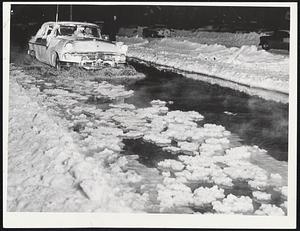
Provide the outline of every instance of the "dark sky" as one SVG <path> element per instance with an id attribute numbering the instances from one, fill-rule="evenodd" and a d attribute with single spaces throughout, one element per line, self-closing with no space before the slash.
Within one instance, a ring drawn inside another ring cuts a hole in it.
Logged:
<path id="1" fill-rule="evenodd" d="M 276 27 L 286 27 L 289 21 L 285 19 L 288 8 L 244 7 L 232 7 L 182 6 L 128 6 L 74 5 L 72 7 L 72 17 L 73 21 L 85 21 L 89 22 L 100 21 L 108 21 L 113 15 L 117 16 L 119 24 L 127 26 L 132 25 L 166 24 L 171 27 L 188 29 L 211 24 L 230 24 L 235 25 L 239 24 L 248 25 L 255 24 L 260 26 L 269 28 Z M 25 23 L 30 22 L 41 23 L 48 21 L 55 21 L 56 5 L 12 5 L 12 24 L 17 23 Z M 70 20 L 70 5 L 59 5 L 59 20 Z"/>

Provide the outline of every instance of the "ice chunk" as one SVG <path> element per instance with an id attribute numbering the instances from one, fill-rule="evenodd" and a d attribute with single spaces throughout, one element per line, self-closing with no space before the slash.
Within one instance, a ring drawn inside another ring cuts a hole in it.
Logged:
<path id="1" fill-rule="evenodd" d="M 165 101 L 157 100 L 153 100 L 149 103 L 153 106 L 158 106 L 162 107 L 166 106 L 166 102 Z"/>
<path id="2" fill-rule="evenodd" d="M 194 205 L 197 206 L 201 206 L 212 203 L 214 201 L 219 200 L 217 199 L 222 199 L 225 197 L 223 189 L 219 189 L 216 185 L 210 188 L 204 187 L 197 188 L 194 192 Z"/>
<path id="3" fill-rule="evenodd" d="M 269 194 L 265 192 L 257 191 L 253 191 L 255 192 L 252 192 L 254 198 L 260 201 L 267 201 L 271 200 L 271 194 Z"/>
<path id="4" fill-rule="evenodd" d="M 207 156 L 212 156 L 218 154 L 220 155 L 224 149 L 223 149 L 222 145 L 218 143 L 219 144 L 202 143 L 200 147 L 199 148 L 200 155 Z"/>
<path id="5" fill-rule="evenodd" d="M 184 154 L 190 155 L 194 155 L 198 154 L 197 149 L 198 151 L 199 144 L 195 143 L 187 142 L 178 142 L 178 145 Z"/>
<path id="6" fill-rule="evenodd" d="M 158 185 L 158 196 L 157 198 L 159 202 L 160 200 L 160 206 L 163 212 L 164 207 L 165 208 L 170 208 L 180 206 L 189 206 L 192 202 L 193 204 L 193 193 L 192 193 L 190 188 L 185 185 L 181 183 L 172 183 L 174 184 L 166 185 L 167 186 Z"/>
<path id="7" fill-rule="evenodd" d="M 181 151 L 181 149 L 177 147 L 172 146 L 169 146 L 161 148 L 165 151 L 170 152 L 174 154 L 180 153 Z"/>
<path id="8" fill-rule="evenodd" d="M 235 195 L 231 194 L 229 194 L 222 202 L 218 201 L 216 201 L 212 202 L 213 208 L 217 213 L 232 214 L 249 214 L 253 212 L 253 207 L 252 200 L 250 197 L 246 196 L 236 197 Z"/>
<path id="9" fill-rule="evenodd" d="M 143 137 L 144 134 L 142 132 L 136 131 L 130 131 L 128 132 L 123 134 L 122 137 L 129 139 L 137 139 Z"/>
<path id="10" fill-rule="evenodd" d="M 283 210 L 275 205 L 267 204 L 262 204 L 258 210 L 256 210 L 254 214 L 259 215 L 278 216 L 284 216 L 285 214 Z"/>
<path id="11" fill-rule="evenodd" d="M 167 159 L 158 163 L 158 166 L 164 169 L 170 169 L 174 171 L 181 171 L 184 167 L 184 165 L 180 162 L 175 160 Z"/>
<path id="12" fill-rule="evenodd" d="M 136 107 L 132 104 L 122 103 L 118 103 L 120 104 L 109 104 L 110 107 L 115 108 L 126 109 L 130 110 L 134 110 L 135 108 Z"/>
<path id="13" fill-rule="evenodd" d="M 240 146 L 242 147 L 237 147 L 229 149 L 224 152 L 226 152 L 226 156 L 231 159 L 249 159 L 251 156 L 251 152 L 249 152 L 249 150 L 248 146 Z"/>
<path id="14" fill-rule="evenodd" d="M 147 134 L 149 135 L 144 135 L 143 139 L 146 141 L 154 143 L 160 146 L 167 146 L 171 144 L 171 139 L 167 138 L 167 137 L 160 134 Z"/>

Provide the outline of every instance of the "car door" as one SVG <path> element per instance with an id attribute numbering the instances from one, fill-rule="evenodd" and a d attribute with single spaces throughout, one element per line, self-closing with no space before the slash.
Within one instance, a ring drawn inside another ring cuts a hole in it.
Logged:
<path id="1" fill-rule="evenodd" d="M 37 59 L 42 62 L 49 64 L 49 59 L 50 53 L 48 49 L 51 40 L 51 36 L 50 36 L 53 30 L 53 26 L 51 25 L 41 29 L 43 30 L 37 34 L 36 39 L 34 43 L 35 53 Z"/>
<path id="2" fill-rule="evenodd" d="M 47 43 L 46 36 L 48 31 L 48 27 L 41 28 L 41 31 L 38 32 L 36 36 L 35 42 L 34 43 L 35 53 L 36 57 L 39 61 L 46 62 L 45 55 Z"/>

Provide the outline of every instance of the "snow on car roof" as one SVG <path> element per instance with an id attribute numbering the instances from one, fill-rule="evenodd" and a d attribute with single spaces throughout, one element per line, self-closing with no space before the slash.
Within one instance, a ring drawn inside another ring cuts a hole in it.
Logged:
<path id="1" fill-rule="evenodd" d="M 82 22 L 68 21 L 61 21 L 57 22 L 51 21 L 50 22 L 46 22 L 42 25 L 44 26 L 53 24 L 64 25 L 84 25 L 97 27 L 99 26 L 93 23 Z"/>

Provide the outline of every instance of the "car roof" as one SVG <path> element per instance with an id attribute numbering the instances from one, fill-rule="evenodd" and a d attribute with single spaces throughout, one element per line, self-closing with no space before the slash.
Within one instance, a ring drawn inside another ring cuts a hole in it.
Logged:
<path id="1" fill-rule="evenodd" d="M 76 25 L 82 25 L 91 26 L 98 27 L 98 25 L 93 23 L 82 22 L 68 21 L 57 21 L 59 22 L 49 21 L 51 22 L 46 22 L 42 25 L 44 26 L 57 24 L 60 25 L 71 25 L 69 26 Z"/>
<path id="2" fill-rule="evenodd" d="M 289 33 L 291 31 L 287 30 L 277 30 L 277 32 L 284 32 Z"/>

